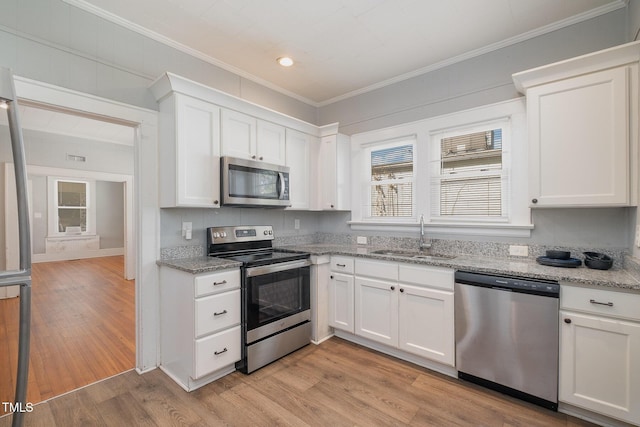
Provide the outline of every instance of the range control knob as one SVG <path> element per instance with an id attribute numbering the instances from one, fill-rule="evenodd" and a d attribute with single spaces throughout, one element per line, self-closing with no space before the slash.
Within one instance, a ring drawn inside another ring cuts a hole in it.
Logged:
<path id="1" fill-rule="evenodd" d="M 268 230 L 264 230 L 263 234 L 265 235 L 265 236 L 269 234 L 269 231 Z"/>

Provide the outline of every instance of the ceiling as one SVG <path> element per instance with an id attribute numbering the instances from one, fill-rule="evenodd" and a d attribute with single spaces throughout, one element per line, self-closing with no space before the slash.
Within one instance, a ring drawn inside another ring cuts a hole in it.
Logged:
<path id="1" fill-rule="evenodd" d="M 196 56 L 204 60 L 315 106 L 320 106 L 402 80 L 451 63 L 530 38 L 626 6 L 626 0 L 134 0 L 63 0 L 69 3 Z M 276 63 L 276 57 L 291 56 L 296 63 L 290 68 L 283 68 Z"/>

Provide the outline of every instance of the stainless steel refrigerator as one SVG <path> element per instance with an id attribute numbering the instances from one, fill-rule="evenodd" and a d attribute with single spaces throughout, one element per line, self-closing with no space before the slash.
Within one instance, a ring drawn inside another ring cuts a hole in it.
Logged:
<path id="1" fill-rule="evenodd" d="M 0 67 L 0 109 L 6 110 L 12 151 L 17 201 L 19 252 L 19 268 L 10 270 L 0 271 L 0 288 L 12 286 L 20 286 L 19 301 L 20 308 L 18 358 L 15 398 L 12 425 L 14 427 L 23 426 L 25 411 L 20 409 L 27 408 L 26 398 L 29 360 L 31 307 L 31 251 L 27 186 L 26 164 L 23 139 L 19 119 L 19 112 L 12 70 Z"/>

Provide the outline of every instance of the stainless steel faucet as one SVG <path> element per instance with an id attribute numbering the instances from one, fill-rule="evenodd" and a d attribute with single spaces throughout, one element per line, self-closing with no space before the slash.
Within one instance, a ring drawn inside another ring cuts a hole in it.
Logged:
<path id="1" fill-rule="evenodd" d="M 431 247 L 431 242 L 426 242 L 425 239 L 424 220 L 424 216 L 425 215 L 421 214 L 420 219 L 420 235 L 419 246 L 419 250 L 430 249 Z"/>

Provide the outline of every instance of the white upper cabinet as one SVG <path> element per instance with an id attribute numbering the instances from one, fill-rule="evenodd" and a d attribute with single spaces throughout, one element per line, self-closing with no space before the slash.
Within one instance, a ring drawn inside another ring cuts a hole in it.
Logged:
<path id="1" fill-rule="evenodd" d="M 340 134 L 335 134 L 322 137 L 318 146 L 317 161 L 318 172 L 315 176 L 316 199 L 317 210 L 350 210 L 350 191 L 349 187 L 350 169 L 350 137 Z"/>
<path id="2" fill-rule="evenodd" d="M 247 159 L 256 159 L 257 119 L 248 115 L 230 110 L 222 109 L 222 127 L 221 152 L 223 156 L 229 156 Z"/>
<path id="3" fill-rule="evenodd" d="M 257 120 L 257 128 L 256 155 L 258 160 L 273 164 L 286 165 L 286 132 L 285 127 L 269 122 Z"/>
<path id="4" fill-rule="evenodd" d="M 348 136 L 338 134 L 338 123 L 319 127 L 170 73 L 166 73 L 149 86 L 160 106 L 159 187 L 160 207 L 218 207 L 220 203 L 220 156 L 227 156 L 290 167 L 290 196 L 292 209 L 309 210 L 328 209 L 349 210 L 350 149 Z"/>
<path id="5" fill-rule="evenodd" d="M 281 165 L 285 165 L 285 127 L 276 124 L 260 120 L 248 115 L 235 111 L 223 109 L 222 114 L 222 155 L 255 160 Z"/>
<path id="6" fill-rule="evenodd" d="M 628 206 L 637 204 L 637 169 L 638 61 L 640 57 L 640 46 L 636 43 L 627 45 L 515 74 L 514 79 L 518 88 L 526 94 L 527 102 L 529 161 L 529 194 L 532 207 Z"/>
<path id="7" fill-rule="evenodd" d="M 310 209 L 311 205 L 311 194 L 315 193 L 311 187 L 311 177 L 316 175 L 315 163 L 311 162 L 311 154 L 318 144 L 318 138 L 298 131 L 290 129 L 286 129 L 286 164 L 290 169 L 290 195 L 291 209 L 298 209 L 303 210 Z"/>
<path id="8" fill-rule="evenodd" d="M 203 101 L 180 94 L 175 94 L 163 99 L 160 104 L 159 162 L 160 170 L 160 207 L 219 207 L 220 137 L 220 108 Z"/>

